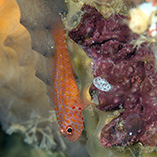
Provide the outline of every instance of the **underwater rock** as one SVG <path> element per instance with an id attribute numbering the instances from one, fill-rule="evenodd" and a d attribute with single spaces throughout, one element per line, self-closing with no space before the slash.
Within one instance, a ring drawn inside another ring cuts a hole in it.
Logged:
<path id="1" fill-rule="evenodd" d="M 88 5 L 84 5 L 82 9 L 84 13 L 82 16 L 80 23 L 77 27 L 73 29 L 69 32 L 69 36 L 77 43 L 82 46 L 82 47 L 89 57 L 95 59 L 108 56 L 109 55 L 111 55 L 110 51 L 115 52 L 115 54 L 117 50 L 121 50 L 120 54 L 118 53 L 117 55 L 122 55 L 118 57 L 121 57 L 126 50 L 129 54 L 133 51 L 132 46 L 127 44 L 127 43 L 133 39 L 135 39 L 136 35 L 130 36 L 131 32 L 127 26 L 127 25 L 123 23 L 124 16 L 115 14 L 110 16 L 108 19 L 105 19 L 95 8 Z M 132 50 L 131 52 L 128 50 Z M 125 44 L 124 46 L 122 45 Z M 107 51 L 110 50 L 109 52 Z"/>
<path id="2" fill-rule="evenodd" d="M 101 142 L 105 147 L 109 147 L 117 145 L 124 146 L 128 143 L 131 144 L 137 140 L 137 134 L 141 132 L 142 127 L 142 123 L 141 119 L 139 115 L 134 113 L 127 113 L 127 117 L 125 114 L 125 117 L 126 119 L 121 118 L 124 116 L 119 116 L 119 117 L 114 119 L 113 121 L 108 124 L 107 123 L 103 129 L 102 128 L 101 137 Z"/>
<path id="3" fill-rule="evenodd" d="M 118 146 L 127 146 L 135 143 L 140 142 L 144 145 L 157 146 L 157 141 L 153 139 L 153 134 L 155 134 L 157 130 L 155 126 L 157 119 L 157 111 L 156 107 L 157 97 L 157 74 L 155 64 L 156 60 L 153 52 L 148 44 L 144 43 L 138 48 L 132 44 L 132 41 L 137 39 L 139 35 L 133 34 L 124 22 L 125 17 L 117 14 L 112 14 L 107 20 L 93 7 L 85 4 L 82 8 L 83 14 L 79 24 L 76 28 L 72 29 L 69 33 L 70 38 L 80 45 L 89 57 L 93 59 L 92 63 L 94 80 L 89 91 L 93 99 L 93 91 L 96 91 L 98 98 L 98 108 L 103 111 L 109 111 L 123 108 L 125 111 L 121 112 L 119 116 L 115 118 L 109 123 L 105 125 L 101 132 L 100 140 L 102 145 L 105 147 Z M 110 90 L 102 91 L 107 87 L 99 88 L 98 85 L 103 85 L 102 80 L 104 80 L 111 86 Z M 95 83 L 95 79 L 100 82 Z"/>

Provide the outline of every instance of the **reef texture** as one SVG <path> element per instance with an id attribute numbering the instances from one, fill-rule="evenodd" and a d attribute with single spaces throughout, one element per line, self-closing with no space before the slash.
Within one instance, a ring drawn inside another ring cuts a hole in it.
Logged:
<path id="1" fill-rule="evenodd" d="M 25 136 L 25 141 L 30 144 L 39 145 L 40 147 L 49 149 L 51 148 L 56 149 L 57 144 L 54 139 L 53 134 L 57 131 L 53 128 L 56 128 L 55 119 L 55 114 L 52 109 L 47 92 L 46 84 L 42 80 L 46 80 L 48 77 L 47 65 L 47 61 L 45 57 L 33 50 L 31 46 L 31 40 L 30 35 L 26 29 L 20 23 L 20 11 L 18 6 L 15 0 L 4 0 L 0 2 L 0 35 L 1 33 L 0 42 L 0 123 L 3 129 L 7 134 L 11 134 L 17 132 L 23 133 Z M 40 76 L 40 80 L 37 76 Z"/>
<path id="2" fill-rule="evenodd" d="M 132 33 L 124 22 L 125 17 L 117 14 L 113 14 L 106 20 L 95 8 L 85 4 L 82 8 L 83 13 L 80 23 L 76 28 L 72 29 L 69 33 L 70 38 L 72 39 L 81 46 L 89 57 L 93 58 L 92 66 L 93 68 L 93 74 L 94 78 L 100 77 L 109 83 L 112 88 L 108 92 L 100 90 L 93 83 L 89 91 L 93 99 L 93 91 L 96 91 L 98 98 L 98 108 L 103 111 L 112 111 L 118 109 L 125 109 L 119 116 L 115 118 L 109 123 L 105 125 L 101 132 L 100 140 L 102 145 L 105 147 L 118 146 L 127 146 L 135 143 L 140 142 L 144 145 L 157 146 L 157 133 L 156 135 L 157 111 L 156 107 L 157 99 L 157 73 L 155 67 L 156 59 L 151 47 L 144 43 L 138 48 L 131 43 L 132 40 L 136 40 L 138 36 Z"/>

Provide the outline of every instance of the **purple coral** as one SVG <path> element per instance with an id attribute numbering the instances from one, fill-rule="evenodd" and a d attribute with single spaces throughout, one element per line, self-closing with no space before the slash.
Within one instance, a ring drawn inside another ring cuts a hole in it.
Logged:
<path id="1" fill-rule="evenodd" d="M 90 92 L 92 98 L 92 91 L 97 91 L 99 104 L 97 106 L 100 110 L 107 111 L 123 108 L 125 109 L 118 117 L 114 119 L 102 129 L 100 140 L 103 146 L 107 147 L 116 146 L 124 146 L 131 145 L 137 142 L 140 142 L 144 145 L 157 146 L 157 137 L 155 138 L 157 118 L 157 111 L 156 107 L 157 103 L 157 73 L 155 67 L 155 62 L 156 60 L 154 54 L 149 46 L 145 43 L 142 44 L 139 49 L 138 49 L 131 44 L 131 41 L 138 38 L 138 36 L 130 31 L 127 25 L 123 21 L 126 17 L 116 14 L 112 15 L 106 20 L 95 8 L 85 4 L 82 9 L 83 13 L 80 24 L 75 28 L 69 32 L 69 36 L 77 43 L 81 46 L 89 57 L 93 58 L 93 72 L 94 78 L 98 78 L 106 81 L 112 88 L 107 91 L 102 91 L 103 87 L 99 89 L 97 85 L 91 84 Z"/>

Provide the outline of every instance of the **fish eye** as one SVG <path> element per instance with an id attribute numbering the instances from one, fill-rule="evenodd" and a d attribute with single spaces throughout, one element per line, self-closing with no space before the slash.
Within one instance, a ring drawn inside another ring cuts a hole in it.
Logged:
<path id="1" fill-rule="evenodd" d="M 66 131 L 70 136 L 73 132 L 73 128 L 70 126 L 69 125 L 66 129 Z"/>

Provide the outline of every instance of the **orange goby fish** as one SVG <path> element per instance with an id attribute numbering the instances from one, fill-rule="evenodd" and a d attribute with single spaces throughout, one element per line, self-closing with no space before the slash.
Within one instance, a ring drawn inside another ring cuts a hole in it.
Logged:
<path id="1" fill-rule="evenodd" d="M 70 142 L 75 142 L 80 136 L 82 132 L 83 128 L 84 120 L 82 114 L 82 113 L 84 106 L 80 98 L 79 90 L 78 89 L 75 78 L 74 78 L 71 65 L 67 47 L 66 42 L 64 27 L 63 25 L 60 17 L 56 17 L 58 22 L 54 22 L 56 23 L 52 25 L 51 31 L 52 35 L 55 45 L 54 66 L 53 75 L 53 102 L 55 106 L 56 115 L 57 119 L 60 129 L 61 134 L 65 136 Z"/>

